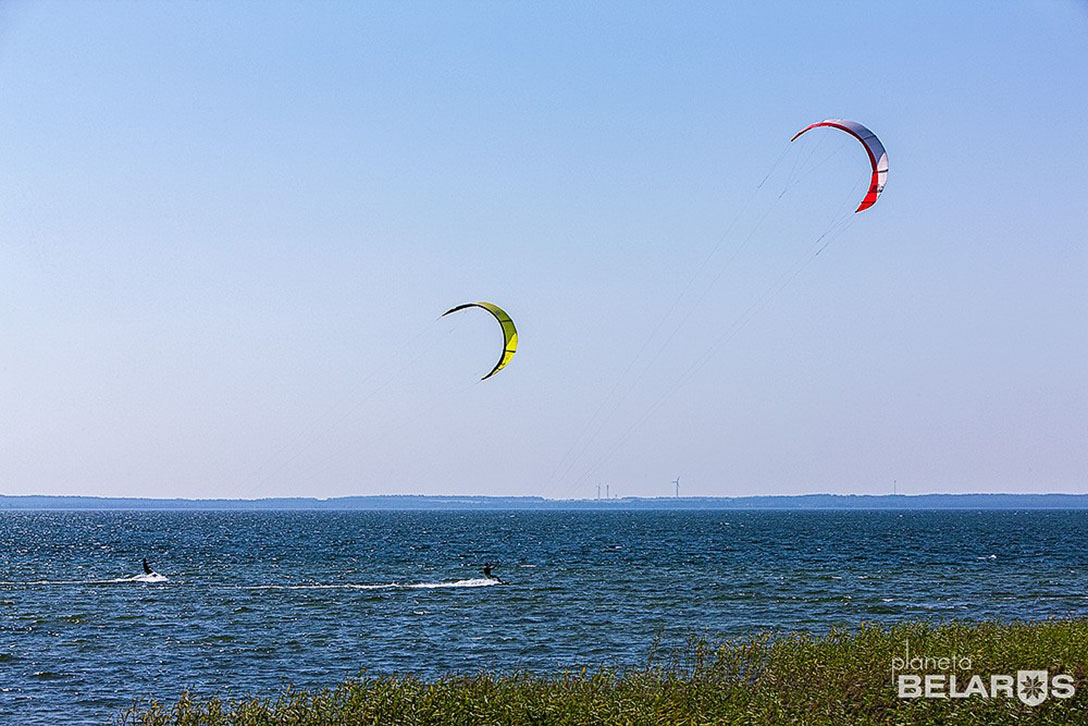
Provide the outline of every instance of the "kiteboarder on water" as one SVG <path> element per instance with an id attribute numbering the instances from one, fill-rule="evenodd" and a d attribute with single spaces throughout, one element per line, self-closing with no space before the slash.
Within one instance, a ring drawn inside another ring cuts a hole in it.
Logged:
<path id="1" fill-rule="evenodd" d="M 499 584 L 509 584 L 497 576 L 492 573 L 492 568 L 497 566 L 490 563 L 485 563 L 483 566 L 483 574 L 487 579 L 496 581 Z"/>
<path id="2" fill-rule="evenodd" d="M 145 575 L 150 575 L 154 573 L 151 567 L 150 567 L 146 558 L 143 558 L 142 562 L 143 568 Z"/>

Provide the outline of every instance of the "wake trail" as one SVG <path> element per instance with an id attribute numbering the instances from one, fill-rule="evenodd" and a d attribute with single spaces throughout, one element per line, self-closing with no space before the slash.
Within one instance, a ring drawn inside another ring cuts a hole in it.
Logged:
<path id="1" fill-rule="evenodd" d="M 339 583 L 323 584 L 284 584 L 241 586 L 237 589 L 252 590 L 323 590 L 334 589 L 369 590 L 426 589 L 470 588 L 486 587 L 501 584 L 498 580 L 482 578 L 474 578 L 444 582 L 406 583 L 395 582 L 382 584 Z"/>
<path id="2" fill-rule="evenodd" d="M 142 574 L 128 577 L 104 579 L 66 580 L 6 581 L 0 581 L 0 586 L 28 586 L 51 585 L 102 585 L 128 583 L 149 583 L 153 584 L 169 582 L 169 578 L 158 573 Z"/>

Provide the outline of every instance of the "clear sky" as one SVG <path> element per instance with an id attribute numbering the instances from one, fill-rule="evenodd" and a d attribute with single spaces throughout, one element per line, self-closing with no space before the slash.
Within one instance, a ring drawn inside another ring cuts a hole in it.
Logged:
<path id="1" fill-rule="evenodd" d="M 599 483 L 623 495 L 668 495 L 678 474 L 685 495 L 891 493 L 994 491 L 1088 491 L 1088 11 L 1088 4 L 1055 2 L 755 3 L 292 3 L 4 2 L 0 16 L 0 492 L 183 497 L 451 493 L 593 497 Z M 891 162 L 887 189 L 875 207 L 854 217 L 818 257 L 818 235 L 862 197 L 869 164 L 859 143 L 826 128 L 787 143 L 799 128 L 828 116 L 856 119 L 882 137 Z M 436 321 L 443 310 L 474 299 L 494 301 L 513 315 L 522 338 L 506 370 L 479 383 L 499 355 L 499 327 L 480 309 Z"/>

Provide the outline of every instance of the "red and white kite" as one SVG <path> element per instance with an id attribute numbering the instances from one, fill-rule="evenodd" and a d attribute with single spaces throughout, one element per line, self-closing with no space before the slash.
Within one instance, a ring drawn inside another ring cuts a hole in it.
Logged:
<path id="1" fill-rule="evenodd" d="M 868 154 L 872 167 L 872 175 L 868 192 L 855 212 L 860 212 L 874 205 L 879 195 L 885 187 L 888 173 L 888 164 L 887 155 L 883 145 L 877 137 L 867 128 L 861 124 L 853 121 L 841 119 L 829 119 L 810 125 L 800 131 L 792 138 L 791 142 L 810 130 L 819 127 L 830 127 L 839 129 L 857 138 L 864 146 Z"/>

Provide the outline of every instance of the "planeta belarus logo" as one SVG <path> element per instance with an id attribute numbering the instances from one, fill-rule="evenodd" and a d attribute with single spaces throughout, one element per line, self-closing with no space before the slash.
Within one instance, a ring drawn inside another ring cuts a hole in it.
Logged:
<path id="1" fill-rule="evenodd" d="M 942 657 L 923 656 L 911 653 L 909 641 L 904 643 L 904 656 L 892 658 L 891 670 L 893 683 L 899 698 L 907 699 L 920 698 L 951 699 L 985 698 L 1016 698 L 1029 707 L 1038 706 L 1049 698 L 1068 699 L 1075 695 L 1075 680 L 1070 674 L 1064 673 L 1053 675 L 1047 670 L 1017 670 L 1015 677 L 1006 673 L 977 673 L 970 658 L 954 654 Z"/>

